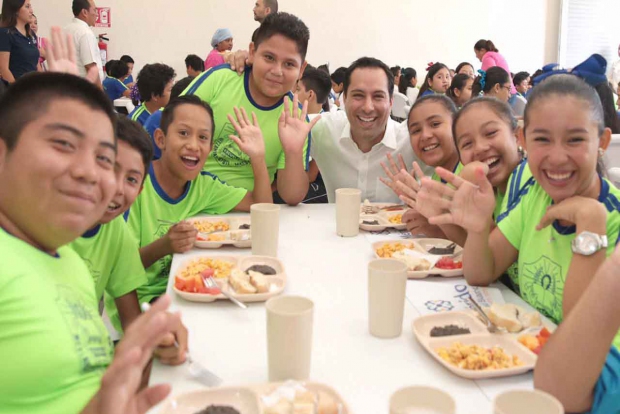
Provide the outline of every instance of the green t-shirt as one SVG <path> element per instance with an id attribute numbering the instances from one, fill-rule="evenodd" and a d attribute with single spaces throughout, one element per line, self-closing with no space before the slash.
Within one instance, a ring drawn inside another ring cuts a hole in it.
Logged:
<path id="1" fill-rule="evenodd" d="M 519 270 L 518 281 L 521 297 L 557 324 L 563 320 L 563 294 L 566 277 L 573 256 L 571 243 L 575 236 L 575 226 L 565 227 L 556 222 L 537 232 L 536 227 L 553 201 L 538 183 L 534 184 L 523 189 L 498 219 L 498 228 L 507 239 L 519 252 Z M 620 229 L 620 191 L 605 179 L 601 179 L 601 191 L 598 199 L 607 209 L 607 235 L 609 242 L 607 257 L 613 252 L 617 243 Z M 620 340 L 616 337 L 615 344 L 620 346 Z"/>
<path id="2" fill-rule="evenodd" d="M 24 414 L 79 413 L 97 391 L 104 371 L 111 362 L 113 355 L 113 347 L 105 327 L 98 313 L 98 306 L 92 278 L 80 257 L 69 247 L 59 248 L 56 256 L 49 255 L 14 237 L 0 228 L 0 354 L 4 357 L 0 367 L 0 413 Z"/>
<path id="3" fill-rule="evenodd" d="M 121 297 L 135 290 L 147 282 L 146 273 L 140 257 L 138 243 L 121 215 L 107 224 L 98 226 L 90 230 L 70 244 L 70 245 L 85 262 L 95 282 L 96 297 L 99 301 L 106 292 L 106 298 L 105 302 L 108 315 L 115 329 L 122 331 L 118 312 L 114 303 L 114 299 Z"/>
<path id="4" fill-rule="evenodd" d="M 138 240 L 141 248 L 150 244 L 168 233 L 170 225 L 160 223 L 157 219 L 177 222 L 201 214 L 212 214 L 216 215 L 228 213 L 238 205 L 248 192 L 244 189 L 232 187 L 222 182 L 216 177 L 211 174 L 203 172 L 194 180 L 187 183 L 185 192 L 176 200 L 167 195 L 158 183 L 152 166 L 151 166 L 142 191 L 130 209 L 128 221 L 129 226 Z M 166 291 L 172 256 L 166 256 L 159 260 L 146 270 L 147 276 L 147 284 L 137 289 L 140 303 L 149 302 L 153 299 L 162 295 Z"/>
<path id="5" fill-rule="evenodd" d="M 212 150 L 205 164 L 204 170 L 216 175 L 230 185 L 243 188 L 252 191 L 254 187 L 254 176 L 249 157 L 228 137 L 237 134 L 232 125 L 227 118 L 228 113 L 234 116 L 233 107 L 245 108 L 250 118 L 252 113 L 256 114 L 265 142 L 265 159 L 270 178 L 273 183 L 276 171 L 285 168 L 285 155 L 278 135 L 278 122 L 284 109 L 283 99 L 271 107 L 264 107 L 257 104 L 253 99 L 249 91 L 249 81 L 251 74 L 251 68 L 246 68 L 244 75 L 240 76 L 227 65 L 222 65 L 205 72 L 197 77 L 181 95 L 192 94 L 198 96 L 212 107 L 214 113 L 215 131 Z M 304 165 L 307 170 L 309 161 L 311 136 L 309 135 L 304 150 Z M 292 102 L 293 94 L 287 93 Z"/>
<path id="6" fill-rule="evenodd" d="M 461 162 L 458 162 L 456 166 L 452 172 L 454 173 L 452 174 L 458 175 L 460 174 L 464 166 Z M 431 177 L 432 180 L 446 184 L 446 181 L 441 178 L 435 171 Z"/>

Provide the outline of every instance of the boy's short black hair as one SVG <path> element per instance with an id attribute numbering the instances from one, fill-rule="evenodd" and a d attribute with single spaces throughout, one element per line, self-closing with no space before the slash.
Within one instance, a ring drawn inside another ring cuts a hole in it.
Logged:
<path id="1" fill-rule="evenodd" d="M 87 0 L 73 0 L 72 5 L 72 10 L 74 17 L 76 17 L 80 14 L 82 10 L 90 10 L 91 5 L 90 4 Z"/>
<path id="2" fill-rule="evenodd" d="M 210 116 L 212 124 L 211 134 L 214 134 L 215 127 L 213 111 L 209 104 L 203 101 L 198 97 L 194 95 L 184 95 L 171 100 L 164 110 L 161 119 L 160 128 L 164 133 L 166 135 L 170 126 L 174 120 L 174 113 L 179 106 L 186 105 L 194 105 L 202 108 L 206 110 Z"/>
<path id="3" fill-rule="evenodd" d="M 331 75 L 331 79 L 335 84 L 340 85 L 340 84 L 344 83 L 345 78 L 347 69 L 346 67 L 338 67 Z"/>
<path id="4" fill-rule="evenodd" d="M 391 98 L 393 97 L 394 89 L 394 76 L 387 65 L 381 61 L 377 59 L 369 57 L 362 57 L 351 64 L 347 70 L 345 75 L 344 82 L 344 93 L 346 97 L 351 81 L 351 77 L 354 71 L 358 69 L 371 68 L 377 68 L 383 70 L 387 78 L 387 84 L 389 96 Z"/>
<path id="5" fill-rule="evenodd" d="M 111 76 L 111 69 L 114 63 L 118 61 L 116 60 L 111 60 L 107 61 L 104 67 L 105 73 L 109 76 Z"/>
<path id="6" fill-rule="evenodd" d="M 129 69 L 128 64 L 121 60 L 118 60 L 111 64 L 108 71 L 108 75 L 117 79 L 120 79 L 128 75 L 129 71 Z"/>
<path id="7" fill-rule="evenodd" d="M 133 64 L 135 63 L 132 57 L 128 55 L 124 55 L 119 59 L 127 64 Z"/>
<path id="8" fill-rule="evenodd" d="M 397 65 L 398 66 L 391 67 L 390 70 L 394 76 L 394 77 L 398 76 L 399 72 L 401 72 L 401 67 Z"/>
<path id="9" fill-rule="evenodd" d="M 308 28 L 301 19 L 289 13 L 281 12 L 279 13 L 272 13 L 267 16 L 255 34 L 254 43 L 255 49 L 258 49 L 261 43 L 269 39 L 275 35 L 281 35 L 295 42 L 299 53 L 303 61 L 305 61 L 310 34 Z"/>
<path id="10" fill-rule="evenodd" d="M 173 99 L 179 97 L 184 90 L 191 84 L 194 79 L 193 79 L 189 77 L 185 77 L 174 85 L 171 91 L 171 95 L 170 99 Z"/>
<path id="11" fill-rule="evenodd" d="M 331 90 L 331 81 L 329 76 L 323 71 L 313 68 L 306 68 L 302 77 L 301 80 L 306 90 L 312 90 L 316 95 L 318 104 L 324 104 L 328 99 L 329 94 Z"/>
<path id="12" fill-rule="evenodd" d="M 205 70 L 204 60 L 198 56 L 194 54 L 190 54 L 185 58 L 185 62 L 186 68 L 189 67 L 196 71 L 200 71 L 201 72 Z"/>
<path id="13" fill-rule="evenodd" d="M 518 72 L 513 78 L 513 82 L 514 86 L 516 86 L 520 85 L 523 81 L 528 79 L 530 76 L 531 75 L 527 72 L 523 71 L 522 72 Z"/>
<path id="14" fill-rule="evenodd" d="M 148 64 L 143 67 L 138 76 L 137 83 L 138 88 L 142 101 L 149 101 L 155 96 L 162 96 L 166 85 L 177 76 L 174 69 L 164 64 L 156 63 L 154 64 Z"/>
<path id="15" fill-rule="evenodd" d="M 116 116 L 112 103 L 103 91 L 83 78 L 63 73 L 47 72 L 43 73 L 33 73 L 22 77 L 9 87 L 5 94 L 0 99 L 0 137 L 5 143 L 10 152 L 17 143 L 19 137 L 26 126 L 45 114 L 49 106 L 55 101 L 63 99 L 76 100 L 94 110 L 103 112 L 109 119 L 115 129 Z"/>
<path id="16" fill-rule="evenodd" d="M 140 153 L 144 166 L 144 178 L 146 178 L 154 152 L 153 144 L 149 135 L 143 127 L 138 122 L 134 121 L 127 117 L 123 116 L 119 116 L 117 120 L 116 131 L 116 136 L 118 140 L 126 143 L 131 147 Z"/>

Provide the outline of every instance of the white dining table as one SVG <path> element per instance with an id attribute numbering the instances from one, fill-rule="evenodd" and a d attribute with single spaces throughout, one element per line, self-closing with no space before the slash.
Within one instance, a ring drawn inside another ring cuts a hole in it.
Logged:
<path id="1" fill-rule="evenodd" d="M 306 296 L 315 303 L 312 361 L 310 380 L 327 384 L 338 391 L 355 414 L 387 414 L 390 395 L 402 387 L 413 385 L 431 385 L 448 391 L 457 401 L 457 414 L 492 414 L 492 399 L 499 393 L 511 389 L 532 389 L 533 373 L 489 380 L 467 380 L 454 375 L 433 359 L 416 340 L 411 329 L 412 321 L 422 313 L 414 306 L 415 296 L 430 284 L 463 284 L 465 280 L 436 278 L 408 281 L 402 335 L 394 339 L 377 339 L 368 332 L 368 296 L 367 265 L 375 256 L 370 242 L 363 232 L 351 239 L 336 236 L 335 205 L 322 205 L 281 206 L 278 257 L 284 264 L 288 280 L 284 294 Z M 224 387 L 268 382 L 266 339 L 266 312 L 264 303 L 251 303 L 246 311 L 227 301 L 208 303 L 186 302 L 172 291 L 173 280 L 172 276 L 167 287 L 172 299 L 172 309 L 181 311 L 183 320 L 189 331 L 189 348 L 193 357 L 222 378 Z M 170 367 L 154 362 L 150 384 L 167 383 L 173 385 L 171 397 L 204 387 L 190 377 L 186 366 Z M 171 267 L 171 275 L 175 274 L 182 262 L 197 256 L 251 255 L 251 249 L 222 248 L 217 250 L 193 250 L 185 254 L 174 255 Z M 495 284 L 501 291 L 505 301 L 532 309 L 504 285 Z M 157 406 L 150 413 L 159 412 Z"/>
<path id="2" fill-rule="evenodd" d="M 123 98 L 116 99 L 113 103 L 114 107 L 121 107 L 126 109 L 129 115 L 135 108 L 133 104 L 131 99 L 126 97 L 121 97 Z"/>

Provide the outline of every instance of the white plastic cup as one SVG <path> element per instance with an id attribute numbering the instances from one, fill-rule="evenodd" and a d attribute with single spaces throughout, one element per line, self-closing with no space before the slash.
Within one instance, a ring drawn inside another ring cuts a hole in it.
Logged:
<path id="1" fill-rule="evenodd" d="M 371 335 L 381 338 L 394 338 L 400 336 L 402 332 L 407 276 L 407 264 L 394 259 L 375 259 L 368 264 L 369 328 Z"/>
<path id="2" fill-rule="evenodd" d="M 277 257 L 279 233 L 279 220 L 280 206 L 274 204 L 260 203 L 251 205 L 251 226 L 252 254 L 256 256 L 264 256 Z"/>
<path id="3" fill-rule="evenodd" d="M 349 188 L 336 189 L 336 213 L 337 235 L 343 237 L 356 237 L 359 233 L 359 223 L 361 200 L 361 190 Z"/>

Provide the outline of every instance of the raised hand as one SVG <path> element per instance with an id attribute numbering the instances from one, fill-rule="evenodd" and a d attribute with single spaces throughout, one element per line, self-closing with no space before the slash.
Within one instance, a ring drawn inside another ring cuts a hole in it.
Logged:
<path id="1" fill-rule="evenodd" d="M 226 63 L 230 65 L 232 70 L 236 71 L 240 75 L 243 73 L 248 62 L 249 54 L 247 50 L 239 50 L 235 52 L 228 53 L 223 56 Z"/>
<path id="2" fill-rule="evenodd" d="M 422 204 L 429 203 L 443 213 L 429 217 L 429 223 L 437 225 L 446 224 L 453 224 L 472 232 L 482 232 L 489 226 L 489 219 L 492 215 L 495 208 L 495 197 L 492 185 L 488 180 L 482 168 L 476 169 L 475 182 L 471 183 L 438 166 L 436 173 L 454 188 L 425 177 L 422 182 L 422 188 L 428 187 L 428 194 L 433 196 L 427 198 L 427 192 L 419 192 L 417 201 Z"/>
<path id="3" fill-rule="evenodd" d="M 151 358 L 153 350 L 169 332 L 173 331 L 180 323 L 180 315 L 167 312 L 170 302 L 169 297 L 163 296 L 153 304 L 150 310 L 139 317 L 130 325 L 115 351 L 115 358 L 103 376 L 100 389 L 80 414 L 144 414 L 164 399 L 170 393 L 170 385 L 156 385 L 140 391 L 142 373 Z"/>
<path id="4" fill-rule="evenodd" d="M 48 71 L 53 72 L 66 73 L 81 76 L 77 64 L 76 54 L 72 36 L 68 35 L 65 37 L 61 28 L 57 27 L 52 27 L 51 34 L 51 39 L 46 42 L 47 61 Z M 96 65 L 89 68 L 86 78 L 92 83 L 98 82 L 98 69 Z"/>
<path id="5" fill-rule="evenodd" d="M 401 154 L 398 154 L 399 165 L 397 165 L 391 153 L 387 153 L 388 166 L 383 162 L 380 163 L 388 179 L 380 177 L 380 181 L 391 189 L 397 196 L 401 195 L 396 186 L 396 184 L 399 180 L 402 175 L 409 175 L 403 158 Z"/>
<path id="6" fill-rule="evenodd" d="M 445 238 L 445 235 L 438 226 L 430 225 L 427 219 L 414 209 L 409 209 L 403 214 L 402 221 L 406 226 L 407 230 L 413 235 L 418 235 L 422 234 L 428 237 Z"/>
<path id="7" fill-rule="evenodd" d="M 295 94 L 293 101 L 293 109 L 291 112 L 290 101 L 287 95 L 284 99 L 284 110 L 279 120 L 278 129 L 279 137 L 285 154 L 289 153 L 302 153 L 308 135 L 313 127 L 320 119 L 320 115 L 315 117 L 310 123 L 306 122 L 308 107 L 308 102 L 304 101 L 303 107 L 301 111 L 298 110 L 299 103 L 297 94 Z"/>
<path id="8" fill-rule="evenodd" d="M 250 121 L 244 108 L 240 109 L 234 106 L 234 110 L 237 121 L 235 119 L 232 115 L 228 114 L 228 118 L 239 136 L 229 135 L 229 138 L 235 142 L 243 152 L 247 154 L 251 159 L 260 158 L 265 156 L 265 147 L 264 138 L 258 122 L 256 114 L 252 112 L 252 121 Z"/>

